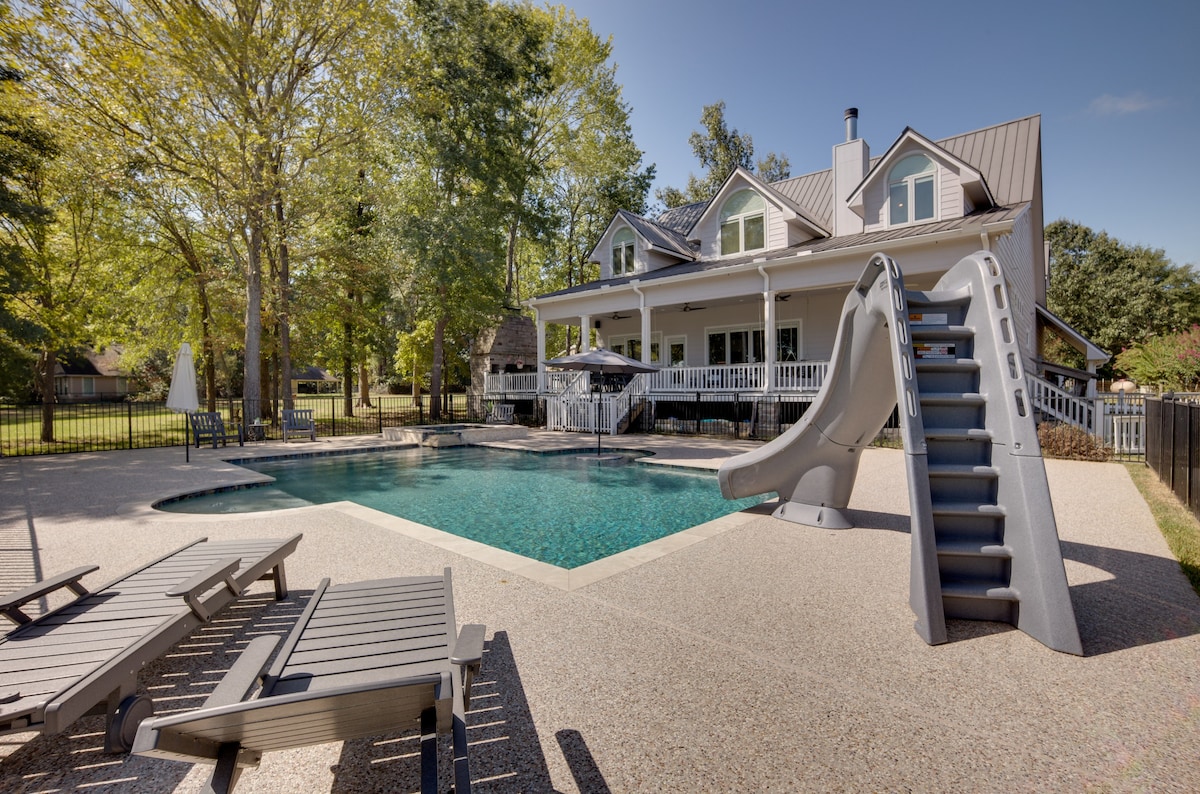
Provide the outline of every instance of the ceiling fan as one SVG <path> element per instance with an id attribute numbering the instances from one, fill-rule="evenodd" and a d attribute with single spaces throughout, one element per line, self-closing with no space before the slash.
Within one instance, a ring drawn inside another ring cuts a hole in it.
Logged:
<path id="1" fill-rule="evenodd" d="M 681 311 L 686 312 L 702 310 L 706 308 L 702 306 L 692 307 L 689 302 L 685 302 L 682 307 Z"/>
<path id="2" fill-rule="evenodd" d="M 776 294 L 774 298 L 776 302 L 786 302 L 791 297 L 791 293 L 782 293 L 780 294 Z"/>
<path id="3" fill-rule="evenodd" d="M 611 316 L 611 319 L 614 320 L 628 319 L 632 315 L 622 315 L 618 312 L 614 312 Z"/>

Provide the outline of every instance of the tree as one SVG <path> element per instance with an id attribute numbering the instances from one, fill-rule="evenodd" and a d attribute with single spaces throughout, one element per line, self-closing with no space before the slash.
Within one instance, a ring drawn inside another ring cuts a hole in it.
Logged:
<path id="1" fill-rule="evenodd" d="M 1102 231 L 1098 233 L 1074 221 L 1058 220 L 1046 226 L 1046 239 L 1050 246 L 1050 278 L 1047 294 L 1047 307 L 1073 327 L 1105 350 L 1117 352 L 1156 335 L 1171 335 L 1200 321 L 1200 284 L 1190 267 L 1173 265 L 1162 250 L 1124 244 Z"/>
<path id="2" fill-rule="evenodd" d="M 669 208 L 710 199 L 737 166 L 755 173 L 754 147 L 751 135 L 739 133 L 737 129 L 729 129 L 725 119 L 725 102 L 721 100 L 702 109 L 701 120 L 705 132 L 693 131 L 688 141 L 705 172 L 701 178 L 690 174 L 686 190 L 669 187 L 656 190 L 656 198 Z M 767 182 L 787 178 L 790 174 L 790 166 L 787 156 L 771 152 L 757 163 L 757 173 Z"/>
<path id="3" fill-rule="evenodd" d="M 264 287 L 264 274 L 287 284 L 293 189 L 309 161 L 344 141 L 326 125 L 339 85 L 338 59 L 373 7 L 367 0 L 301 0 L 286 3 L 239 0 L 218 4 L 173 0 L 114 4 L 96 0 L 73 3 L 43 0 L 32 4 L 17 38 L 24 52 L 37 63 L 53 101 L 80 121 L 122 143 L 128 158 L 138 160 L 147 183 L 180 181 L 206 192 L 204 200 L 188 208 L 190 217 L 211 212 L 209 228 L 223 228 L 225 253 L 244 273 L 244 419 L 260 415 L 262 396 L 262 336 L 264 301 L 274 293 L 283 297 L 268 308 L 279 323 L 285 372 L 288 368 L 288 292 Z"/>
<path id="4" fill-rule="evenodd" d="M 502 299 L 504 223 L 513 195 L 523 195 L 519 184 L 526 175 L 518 153 L 528 126 L 523 101 L 527 76 L 537 72 L 538 31 L 519 8 L 477 0 L 411 0 L 406 7 L 408 57 L 398 64 L 394 105 L 398 116 L 396 150 L 404 159 L 399 168 L 400 198 L 389 221 L 405 263 L 404 290 L 410 317 L 434 322 L 431 383 L 431 419 L 440 419 L 440 400 L 448 331 L 485 327 L 497 313 Z"/>
<path id="5" fill-rule="evenodd" d="M 33 274 L 30 268 L 28 239 L 39 236 L 52 219 L 51 211 L 41 204 L 30 184 L 57 154 L 57 147 L 48 129 L 27 109 L 28 97 L 17 91 L 21 76 L 16 70 L 0 66 L 0 396 L 15 396 L 28 390 L 34 359 L 33 351 L 41 330 L 19 312 L 14 301 L 31 287 Z"/>

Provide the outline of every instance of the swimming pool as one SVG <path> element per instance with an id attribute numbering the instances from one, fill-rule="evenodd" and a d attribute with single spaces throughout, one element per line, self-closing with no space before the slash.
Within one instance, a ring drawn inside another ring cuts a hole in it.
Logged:
<path id="1" fill-rule="evenodd" d="M 446 449 L 416 448 L 361 454 L 246 463 L 246 467 L 276 478 L 272 485 L 195 496 L 160 504 L 158 509 L 189 513 L 242 513 L 346 500 L 563 568 L 575 568 L 762 502 L 764 497 L 724 500 L 714 474 L 627 462 L 623 465 L 604 465 L 573 454 L 541 454 L 471 447 Z"/>

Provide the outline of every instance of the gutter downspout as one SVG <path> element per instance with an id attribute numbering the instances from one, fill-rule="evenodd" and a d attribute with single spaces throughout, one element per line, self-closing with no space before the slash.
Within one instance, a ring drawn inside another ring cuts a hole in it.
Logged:
<path id="1" fill-rule="evenodd" d="M 536 389 L 539 396 L 546 392 L 546 369 L 545 365 L 546 353 L 546 331 L 545 322 L 540 319 L 540 310 L 536 307 L 532 307 L 535 315 L 537 362 Z"/>
<path id="2" fill-rule="evenodd" d="M 776 374 L 775 370 L 776 348 L 777 346 L 775 324 L 774 295 L 770 288 L 770 277 L 763 265 L 758 265 L 757 269 L 763 280 L 764 320 L 764 356 L 765 376 L 763 382 L 763 392 L 767 394 L 774 393 L 776 386 Z"/>
<path id="3" fill-rule="evenodd" d="M 651 333 L 651 310 L 646 307 L 646 298 L 639 285 L 639 280 L 632 280 L 629 285 L 639 298 L 639 308 L 641 324 L 640 332 L 641 338 L 641 361 L 650 365 L 651 347 L 650 341 Z"/>

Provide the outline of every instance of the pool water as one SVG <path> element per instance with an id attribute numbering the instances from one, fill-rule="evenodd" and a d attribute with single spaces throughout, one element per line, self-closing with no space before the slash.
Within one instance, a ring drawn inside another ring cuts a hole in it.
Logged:
<path id="1" fill-rule="evenodd" d="M 536 454 L 471 447 L 443 449 L 423 448 L 245 464 L 249 468 L 276 478 L 274 485 L 194 496 L 160 505 L 160 509 L 188 513 L 242 513 L 346 500 L 560 567 L 572 569 L 759 503 L 766 497 L 732 500 L 723 499 L 715 474 L 627 462 L 601 465 L 572 454 Z"/>

